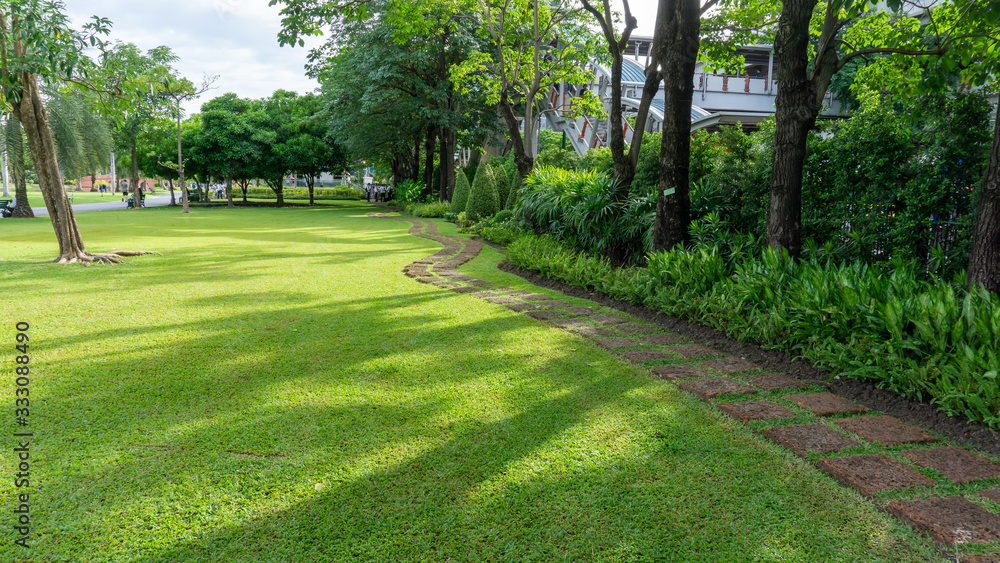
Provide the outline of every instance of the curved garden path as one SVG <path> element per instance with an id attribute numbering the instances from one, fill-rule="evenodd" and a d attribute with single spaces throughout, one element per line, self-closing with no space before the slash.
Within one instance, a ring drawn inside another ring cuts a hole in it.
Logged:
<path id="1" fill-rule="evenodd" d="M 1000 539 L 1000 465 L 967 449 L 941 444 L 938 436 L 893 417 L 870 412 L 864 407 L 812 384 L 778 373 L 769 373 L 752 362 L 688 341 L 685 337 L 622 313 L 611 314 L 527 291 L 518 291 L 459 273 L 456 269 L 477 256 L 483 244 L 463 237 L 440 234 L 434 221 L 374 212 L 370 216 L 410 223 L 409 234 L 443 244 L 444 249 L 404 267 L 402 272 L 418 281 L 494 303 L 588 338 L 628 360 L 646 366 L 654 376 L 666 379 L 759 431 L 765 437 L 807 459 L 841 483 L 862 493 L 882 508 L 943 544 L 985 543 Z M 960 559 L 966 563 L 1000 561 L 996 556 L 968 555 Z"/>

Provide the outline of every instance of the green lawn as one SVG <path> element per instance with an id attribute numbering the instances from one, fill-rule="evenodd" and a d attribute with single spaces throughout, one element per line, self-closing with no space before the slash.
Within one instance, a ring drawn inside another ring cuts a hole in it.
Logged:
<path id="1" fill-rule="evenodd" d="M 146 249 L 163 255 L 132 258 L 125 266 L 57 266 L 47 263 L 57 253 L 48 218 L 1 222 L 0 273 L 8 374 L 14 365 L 14 323 L 31 324 L 31 550 L 13 545 L 13 456 L 6 454 L 0 486 L 5 524 L 0 561 L 146 562 L 487 561 L 944 561 L 937 547 L 803 462 L 711 408 L 583 339 L 496 305 L 415 282 L 399 272 L 404 265 L 437 251 L 441 246 L 406 234 L 406 223 L 367 218 L 368 207 L 357 204 L 311 208 L 257 209 L 197 208 L 188 216 L 169 208 L 77 214 L 89 250 Z M 487 247 L 464 271 L 525 290 L 533 286 L 495 269 L 499 253 Z M 0 398 L 7 405 L 5 450 L 14 448 L 12 375 Z"/>

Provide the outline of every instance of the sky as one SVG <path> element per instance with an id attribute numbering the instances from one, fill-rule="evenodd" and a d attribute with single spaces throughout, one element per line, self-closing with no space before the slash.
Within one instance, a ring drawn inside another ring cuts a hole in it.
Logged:
<path id="1" fill-rule="evenodd" d="M 199 85 L 205 75 L 219 75 L 214 88 L 184 106 L 187 113 L 199 112 L 202 104 L 215 97 L 231 92 L 245 98 L 264 98 L 279 88 L 304 94 L 318 88 L 318 83 L 305 75 L 308 48 L 323 43 L 321 38 L 307 38 L 306 47 L 278 47 L 277 37 L 280 27 L 279 7 L 269 7 L 266 0 L 99 0 L 64 0 L 67 14 L 78 28 L 94 15 L 109 18 L 113 23 L 110 39 L 135 44 L 144 51 L 162 45 L 169 46 L 179 59 L 174 65 L 180 74 Z"/>
<path id="2" fill-rule="evenodd" d="M 278 47 L 277 37 L 280 27 L 280 7 L 268 7 L 267 0 L 70 0 L 64 0 L 67 13 L 78 28 L 94 15 L 109 18 L 113 23 L 110 39 L 133 43 L 144 51 L 165 44 L 180 58 L 174 65 L 181 75 L 198 85 L 204 76 L 219 75 L 214 88 L 183 106 L 187 113 L 199 112 L 202 104 L 215 97 L 231 92 L 243 98 L 264 98 L 279 88 L 304 94 L 318 88 L 318 83 L 306 77 L 304 68 L 309 48 L 322 44 L 323 38 L 307 38 L 305 47 Z M 640 25 L 633 35 L 651 36 L 657 1 L 653 0 L 631 0 L 630 5 Z"/>

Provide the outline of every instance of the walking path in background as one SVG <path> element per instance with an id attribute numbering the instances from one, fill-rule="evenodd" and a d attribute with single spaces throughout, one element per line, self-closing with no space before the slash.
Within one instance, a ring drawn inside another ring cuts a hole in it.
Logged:
<path id="1" fill-rule="evenodd" d="M 120 200 L 120 196 L 109 195 L 108 197 L 115 200 L 103 202 L 74 204 L 72 206 L 75 213 L 79 212 L 108 210 L 127 209 L 127 203 Z M 165 206 L 170 204 L 170 195 L 168 194 L 150 195 L 145 198 L 145 207 Z M 36 216 L 48 216 L 47 207 L 32 207 L 32 210 Z"/>
<path id="2" fill-rule="evenodd" d="M 589 338 L 631 362 L 647 366 L 656 377 L 668 380 L 758 431 L 762 435 L 806 459 L 844 485 L 856 490 L 885 510 L 944 545 L 991 542 L 1000 539 L 1000 492 L 994 479 L 1000 478 L 1000 465 L 966 449 L 940 444 L 937 436 L 890 416 L 880 415 L 812 384 L 778 373 L 766 373 L 758 364 L 690 342 L 680 335 L 619 313 L 613 314 L 526 291 L 518 291 L 459 273 L 456 269 L 478 255 L 483 243 L 461 237 L 439 234 L 435 222 L 408 217 L 391 217 L 382 212 L 370 216 L 411 223 L 410 234 L 445 245 L 439 252 L 405 266 L 402 272 L 420 282 L 488 301 Z M 1000 562 L 999 556 L 965 555 L 960 560 L 967 563 Z"/>

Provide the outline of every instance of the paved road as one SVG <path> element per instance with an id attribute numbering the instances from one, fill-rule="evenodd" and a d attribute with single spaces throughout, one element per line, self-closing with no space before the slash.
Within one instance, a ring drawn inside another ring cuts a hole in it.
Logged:
<path id="1" fill-rule="evenodd" d="M 117 199 L 113 201 L 81 204 L 72 204 L 73 212 L 95 211 L 122 209 L 127 209 L 127 204 Z M 170 202 L 170 196 L 168 192 L 167 194 L 150 195 L 145 198 L 145 203 L 146 207 L 161 206 L 167 206 Z M 31 207 L 36 216 L 48 216 L 47 209 L 44 207 Z"/>

